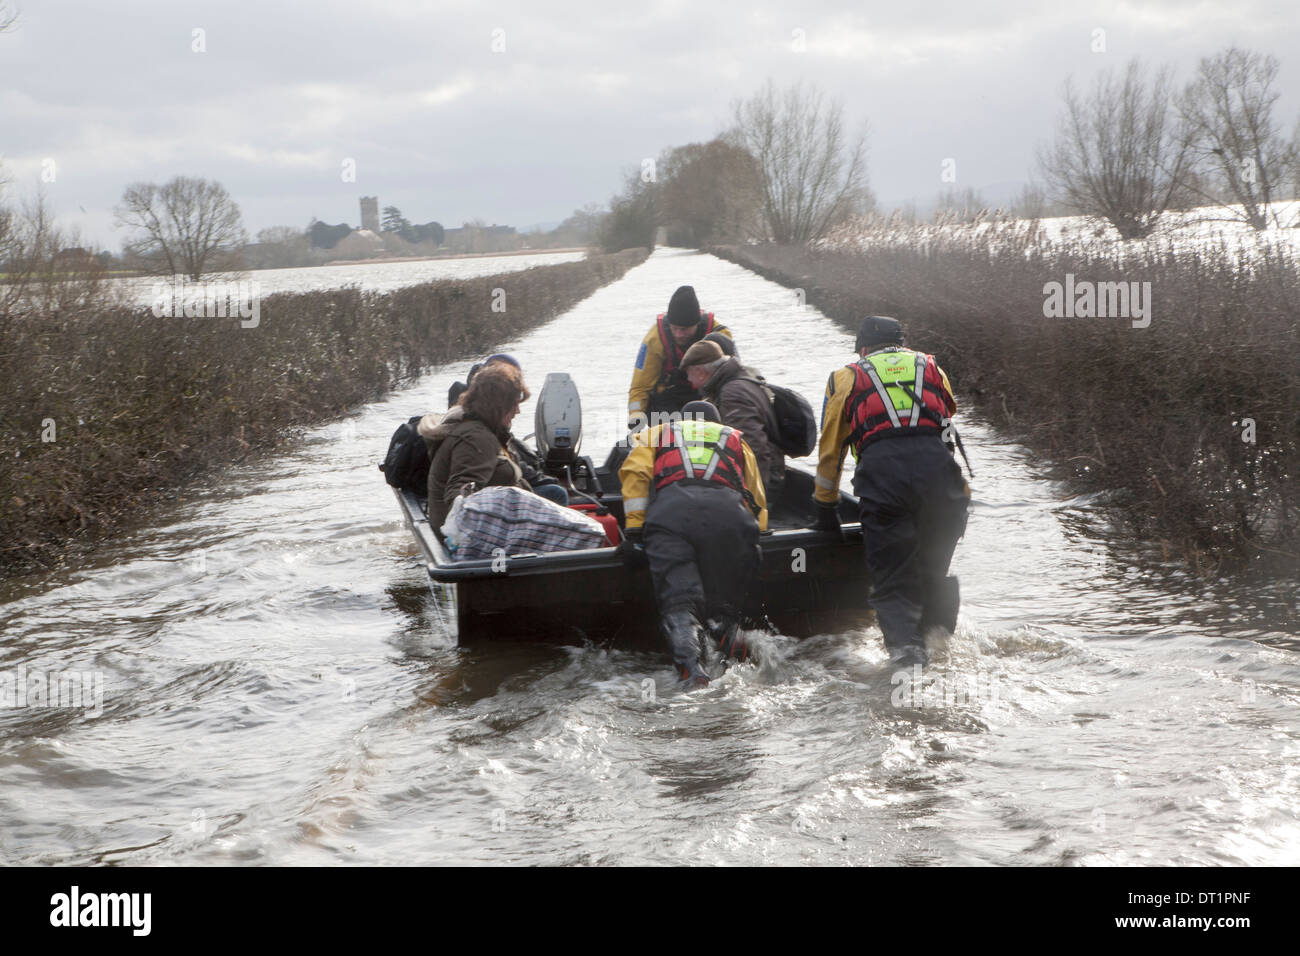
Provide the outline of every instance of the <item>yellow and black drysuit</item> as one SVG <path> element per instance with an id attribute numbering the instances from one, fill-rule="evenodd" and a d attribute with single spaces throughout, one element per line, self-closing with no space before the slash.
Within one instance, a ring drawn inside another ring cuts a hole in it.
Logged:
<path id="1" fill-rule="evenodd" d="M 661 629 L 682 679 L 697 684 L 708 683 L 700 664 L 702 622 L 706 622 L 727 653 L 741 656 L 736 631 L 745 596 L 759 568 L 758 534 L 768 525 L 765 493 L 754 455 L 737 430 L 710 421 L 687 420 L 645 429 L 633 437 L 634 446 L 620 470 L 627 536 L 634 540 L 642 536 L 659 610 Z"/>
<path id="2" fill-rule="evenodd" d="M 686 403 L 701 398 L 691 387 L 680 364 L 686 350 L 709 334 L 716 332 L 731 338 L 732 334 L 728 328 L 716 322 L 713 313 L 701 311 L 695 334 L 685 346 L 677 346 L 665 313 L 658 314 L 655 324 L 645 335 L 638 351 L 628 397 L 628 428 L 633 431 L 643 425 L 656 423 L 652 413 L 679 413 Z"/>
<path id="3" fill-rule="evenodd" d="M 850 449 L 857 459 L 852 490 L 858 496 L 868 568 L 871 576 L 870 604 L 876 612 L 888 650 L 906 663 L 925 662 L 924 633 L 932 624 L 954 630 L 958 603 L 956 579 L 946 576 L 953 553 L 966 525 L 970 490 L 944 440 L 956 406 L 947 377 L 932 357 L 894 344 L 872 352 L 858 362 L 835 371 L 828 381 L 824 400 L 815 496 L 823 517 L 818 526 L 839 529 L 831 509 L 837 504 L 844 453 Z"/>

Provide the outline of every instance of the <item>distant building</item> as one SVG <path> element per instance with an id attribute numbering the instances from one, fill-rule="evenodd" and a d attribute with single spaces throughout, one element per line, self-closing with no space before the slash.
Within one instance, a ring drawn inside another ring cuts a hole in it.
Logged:
<path id="1" fill-rule="evenodd" d="M 379 208 L 377 197 L 360 197 L 361 229 L 378 234 L 380 230 Z"/>

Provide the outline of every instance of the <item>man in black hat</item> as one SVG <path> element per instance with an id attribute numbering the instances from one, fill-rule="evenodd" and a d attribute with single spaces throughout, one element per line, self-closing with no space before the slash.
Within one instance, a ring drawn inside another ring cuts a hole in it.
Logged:
<path id="1" fill-rule="evenodd" d="M 716 322 L 713 313 L 701 311 L 693 286 L 681 286 L 672 295 L 667 311 L 658 315 L 654 326 L 644 337 L 638 352 L 628 398 L 628 429 L 635 431 L 647 424 L 656 424 L 668 413 L 679 413 L 686 403 L 701 397 L 691 388 L 680 366 L 684 354 L 691 345 L 712 333 L 720 333 L 730 337 L 730 330 Z"/>
<path id="2" fill-rule="evenodd" d="M 901 325 L 892 317 L 870 316 L 863 320 L 855 345 L 860 360 L 831 374 L 826 390 L 814 497 L 820 511 L 816 528 L 838 534 L 841 528 L 836 507 L 845 448 L 857 457 L 853 488 L 859 499 L 867 565 L 871 576 L 871 601 L 893 661 L 900 666 L 928 663 L 925 633 L 935 627 L 955 631 L 959 600 L 956 578 L 947 573 L 957 541 L 965 531 L 970 491 L 945 441 L 952 434 L 950 416 L 957 410 L 949 382 L 933 357 L 904 347 Z"/>

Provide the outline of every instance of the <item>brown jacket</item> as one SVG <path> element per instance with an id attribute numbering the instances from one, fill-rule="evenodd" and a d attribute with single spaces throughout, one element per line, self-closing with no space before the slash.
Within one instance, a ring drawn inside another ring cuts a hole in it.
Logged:
<path id="1" fill-rule="evenodd" d="M 728 357 L 701 389 L 704 396 L 718 408 L 723 424 L 739 429 L 754 454 L 770 503 L 774 503 L 784 479 L 784 455 L 769 438 L 777 427 L 767 391 L 760 386 L 739 378 L 759 378 L 757 373 L 743 366 L 733 357 Z"/>
<path id="2" fill-rule="evenodd" d="M 452 505 L 465 486 L 473 482 L 479 488 L 498 485 L 514 485 L 531 491 L 531 486 L 522 478 L 519 466 L 507 451 L 508 433 L 498 434 L 477 418 L 463 418 L 463 410 L 458 405 L 436 426 L 427 415 L 418 428 L 428 441 L 431 460 L 428 483 L 428 513 L 431 526 L 436 530 L 441 528 Z"/>

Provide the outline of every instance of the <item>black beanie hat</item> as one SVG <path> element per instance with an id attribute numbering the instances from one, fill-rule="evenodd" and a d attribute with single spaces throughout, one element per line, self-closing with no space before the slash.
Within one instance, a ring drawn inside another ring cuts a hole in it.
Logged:
<path id="1" fill-rule="evenodd" d="M 681 286 L 673 293 L 665 316 L 669 325 L 692 327 L 698 325 L 700 318 L 700 306 L 694 290 L 692 286 Z"/>
<path id="2" fill-rule="evenodd" d="M 697 400 L 686 403 L 682 409 L 683 420 L 703 420 L 721 424 L 721 418 L 716 406 L 708 401 Z"/>
<path id="3" fill-rule="evenodd" d="M 903 344 L 903 332 L 900 324 L 895 318 L 880 316 L 869 316 L 862 319 L 855 343 L 855 351 L 859 352 L 864 348 L 880 345 L 895 344 Z"/>

